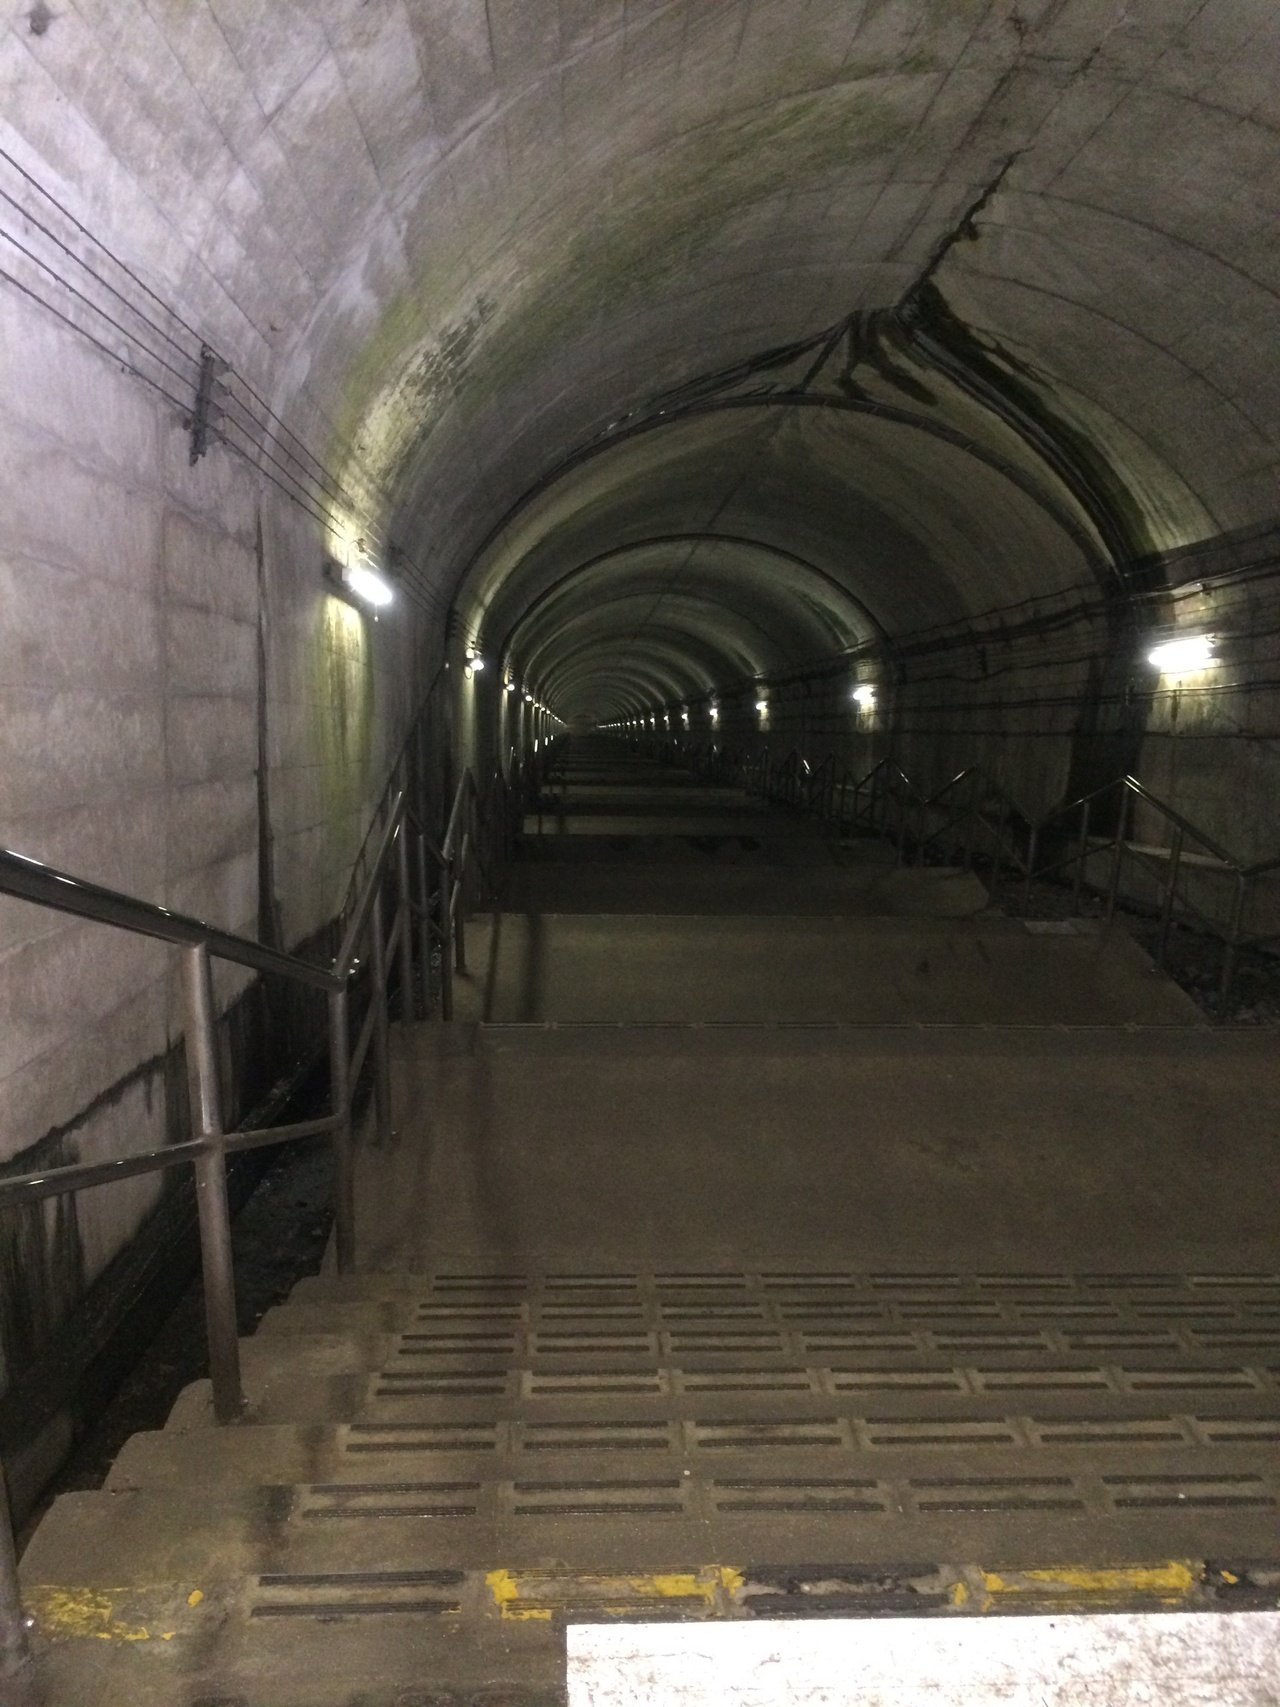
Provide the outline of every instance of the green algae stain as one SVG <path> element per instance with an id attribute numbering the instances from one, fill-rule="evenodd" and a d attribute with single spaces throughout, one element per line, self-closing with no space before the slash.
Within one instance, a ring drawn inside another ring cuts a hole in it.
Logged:
<path id="1" fill-rule="evenodd" d="M 697 279 L 700 261 L 734 244 L 734 227 L 770 200 L 830 179 L 831 173 L 872 163 L 908 136 L 915 121 L 911 104 L 893 96 L 882 78 L 850 80 L 721 118 L 648 152 L 640 150 L 606 180 L 592 182 L 583 198 L 524 211 L 500 255 L 492 252 L 493 209 L 469 230 L 465 220 L 440 244 L 431 246 L 416 284 L 387 305 L 376 332 L 349 371 L 335 435 L 384 482 L 400 475 L 448 406 L 465 421 L 519 390 L 547 359 L 566 351 L 610 309 L 627 314 L 655 305 Z M 458 303 L 463 255 L 491 253 L 484 290 L 473 289 L 466 307 L 447 318 L 441 308 Z"/>
<path id="2" fill-rule="evenodd" d="M 365 623 L 371 620 L 332 594 L 322 600 L 312 646 L 312 689 L 316 713 L 313 723 L 326 813 L 336 816 L 359 806 L 371 753 L 375 714 L 373 658 Z"/>

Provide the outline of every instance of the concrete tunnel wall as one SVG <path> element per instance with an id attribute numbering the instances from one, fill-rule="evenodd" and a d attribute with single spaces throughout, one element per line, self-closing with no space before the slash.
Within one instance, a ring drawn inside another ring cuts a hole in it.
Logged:
<path id="1" fill-rule="evenodd" d="M 1259 0 L 1129 0 L 397 0 L 205 0 L 157 10 L 121 0 L 16 9 L 0 29 L 0 481 L 4 495 L 0 842 L 289 947 L 321 943 L 410 710 L 447 656 L 456 757 L 486 766 L 558 728 L 523 692 L 575 723 L 664 716 L 722 739 L 872 760 L 888 749 L 927 784 L 979 760 L 1033 808 L 1125 766 L 1246 857 L 1277 851 L 1276 71 L 1280 22 Z M 181 1130 L 180 1028 L 170 956 L 9 902 L 0 907 L 0 1159 L 37 1166 L 162 1141 Z M 136 1181 L 4 1228 L 3 1387 L 45 1357 L 93 1277 L 138 1243 L 158 1189 Z M 262 993 L 222 973 L 229 1067 L 242 1107 L 298 1041 L 283 1019 L 262 1045 Z M 332 596 L 320 565 L 364 553 L 395 579 L 398 603 L 376 624 Z M 1214 631 L 1221 662 L 1201 680 L 1159 681 L 1141 661 L 1152 634 Z M 220 361 L 206 455 L 188 461 L 204 349 Z M 874 713 L 851 705 L 854 679 L 876 684 Z"/>

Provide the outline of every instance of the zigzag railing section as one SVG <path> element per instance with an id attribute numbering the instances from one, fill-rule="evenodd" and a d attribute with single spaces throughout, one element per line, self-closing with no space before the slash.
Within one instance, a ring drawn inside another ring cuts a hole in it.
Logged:
<path id="1" fill-rule="evenodd" d="M 669 747 L 710 781 L 738 783 L 751 793 L 815 815 L 837 835 L 878 835 L 894 843 L 900 865 L 956 860 L 969 870 L 979 865 L 997 881 L 1013 878 L 1026 905 L 1034 881 L 1051 878 L 1068 886 L 1078 911 L 1084 891 L 1105 897 L 1107 922 L 1112 919 L 1128 873 L 1139 872 L 1155 890 L 1158 927 L 1155 959 L 1164 968 L 1174 920 L 1218 938 L 1221 948 L 1217 1003 L 1221 1018 L 1230 1011 L 1241 951 L 1280 944 L 1275 921 L 1260 929 L 1251 923 L 1260 882 L 1280 872 L 1280 856 L 1249 863 L 1238 858 L 1130 775 L 1121 776 L 1087 794 L 1058 805 L 1038 818 L 1029 815 L 998 781 L 979 766 L 966 767 L 933 792 L 922 790 L 894 760 L 886 758 L 861 775 L 832 755 L 813 765 L 796 749 L 777 761 L 766 751 L 734 757 L 715 745 Z M 1206 879 L 1217 880 L 1226 889 L 1225 906 L 1211 909 L 1205 897 Z M 1139 840 L 1139 814 L 1164 840 Z"/>

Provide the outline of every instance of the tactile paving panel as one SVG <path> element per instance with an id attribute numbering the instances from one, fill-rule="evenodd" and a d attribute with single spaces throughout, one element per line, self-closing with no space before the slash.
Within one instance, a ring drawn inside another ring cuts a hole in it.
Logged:
<path id="1" fill-rule="evenodd" d="M 1230 1553 L 1243 1517 L 1274 1523 L 1280 1495 L 1280 1275 L 861 1274 L 776 1267 L 738 1272 L 450 1272 L 422 1278 L 421 1292 L 404 1291 L 392 1356 L 368 1384 L 366 1408 L 345 1431 L 345 1453 L 367 1457 L 396 1482 L 308 1490 L 303 1518 L 331 1523 L 376 1509 L 511 1526 L 511 1532 L 603 1526 L 622 1537 L 666 1525 L 688 1534 L 765 1546 L 771 1533 L 822 1552 L 826 1539 L 876 1555 L 881 1528 L 953 1557 L 965 1522 L 1004 1520 L 1029 1536 L 1049 1518 L 1086 1521 L 1144 1557 L 1186 1548 L 1195 1518 L 1205 1553 Z"/>

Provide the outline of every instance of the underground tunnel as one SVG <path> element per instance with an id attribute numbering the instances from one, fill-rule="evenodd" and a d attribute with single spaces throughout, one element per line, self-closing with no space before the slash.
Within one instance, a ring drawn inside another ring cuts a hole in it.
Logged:
<path id="1" fill-rule="evenodd" d="M 2 1683 L 46 1702 L 319 1707 L 620 1702 L 640 1651 L 578 1652 L 574 1631 L 620 1619 L 734 1629 L 797 1618 L 919 1617 L 917 1695 L 876 1694 L 874 1654 L 844 1701 L 982 1699 L 984 1659 L 946 1648 L 973 1614 L 1116 1620 L 1111 1662 L 1081 1635 L 1079 1665 L 1165 1668 L 1194 1699 L 1275 1699 L 1280 1413 L 1275 1027 L 1280 1018 L 1277 95 L 1280 17 L 1256 0 L 210 0 L 40 0 L 0 25 L 0 1264 L 0 1451 L 23 1558 L 0 1542 Z M 182 1357 L 93 1485 L 64 1479 L 183 1293 Z M 663 1701 L 716 1700 L 677 1656 Z"/>

